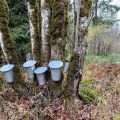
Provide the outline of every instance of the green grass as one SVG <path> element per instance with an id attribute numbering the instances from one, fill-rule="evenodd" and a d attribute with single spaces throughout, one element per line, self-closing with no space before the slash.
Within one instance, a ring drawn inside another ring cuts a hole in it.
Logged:
<path id="1" fill-rule="evenodd" d="M 105 62 L 113 63 L 120 62 L 120 55 L 118 54 L 111 54 L 107 56 L 97 55 L 99 56 L 91 54 L 87 54 L 85 58 L 85 63 L 88 64 L 92 63 Z"/>

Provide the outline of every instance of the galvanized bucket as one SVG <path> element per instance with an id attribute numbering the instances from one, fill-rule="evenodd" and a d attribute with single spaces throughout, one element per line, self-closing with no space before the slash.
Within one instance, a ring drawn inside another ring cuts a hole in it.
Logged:
<path id="1" fill-rule="evenodd" d="M 24 69 L 25 68 L 27 73 L 27 77 L 33 79 L 34 77 L 34 72 L 36 61 L 32 60 L 29 60 L 23 64 Z"/>
<path id="2" fill-rule="evenodd" d="M 61 69 L 63 66 L 63 62 L 58 60 L 53 60 L 55 61 L 50 61 L 49 64 L 49 66 L 51 70 L 51 76 L 53 81 L 60 81 L 61 79 Z"/>
<path id="3" fill-rule="evenodd" d="M 14 65 L 12 64 L 6 64 L 8 65 L 4 65 L 4 66 L 0 68 L 0 70 L 4 75 L 7 82 L 8 83 L 9 83 L 13 82 L 14 78 L 13 71 Z"/>
<path id="4" fill-rule="evenodd" d="M 47 67 L 40 67 L 36 69 L 35 69 L 34 73 L 38 76 L 37 77 L 39 85 L 45 85 L 46 81 L 45 71 L 46 72 L 47 71 Z"/>

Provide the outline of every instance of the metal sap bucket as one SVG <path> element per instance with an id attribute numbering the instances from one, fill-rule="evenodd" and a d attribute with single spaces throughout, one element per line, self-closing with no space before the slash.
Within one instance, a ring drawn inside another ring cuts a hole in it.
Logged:
<path id="1" fill-rule="evenodd" d="M 51 76 L 53 81 L 60 81 L 61 79 L 61 69 L 63 66 L 63 62 L 61 61 L 53 60 L 55 61 L 50 61 L 49 64 L 49 66 L 51 70 Z"/>
<path id="2" fill-rule="evenodd" d="M 36 74 L 38 81 L 39 85 L 45 85 L 46 81 L 45 71 L 46 72 L 47 71 L 47 67 L 40 67 L 36 69 L 35 69 L 34 73 Z"/>
<path id="3" fill-rule="evenodd" d="M 29 60 L 23 64 L 24 69 L 25 68 L 27 73 L 27 77 L 33 79 L 34 77 L 34 72 L 36 61 L 32 60 Z"/>
<path id="4" fill-rule="evenodd" d="M 8 83 L 9 83 L 13 82 L 14 78 L 13 71 L 14 65 L 12 64 L 6 64 L 8 65 L 4 65 L 4 66 L 0 68 L 0 70 L 4 75 L 7 82 Z"/>

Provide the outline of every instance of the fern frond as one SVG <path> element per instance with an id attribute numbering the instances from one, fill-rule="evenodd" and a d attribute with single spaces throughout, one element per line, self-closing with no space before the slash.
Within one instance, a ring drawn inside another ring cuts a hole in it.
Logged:
<path id="1" fill-rule="evenodd" d="M 79 94 L 82 99 L 84 103 L 89 103 L 93 100 L 97 100 L 101 97 L 100 96 L 99 92 L 98 92 L 94 89 L 87 86 L 83 86 L 85 87 L 81 87 L 79 91 Z"/>
<path id="2" fill-rule="evenodd" d="M 80 91 L 79 94 L 84 103 L 88 104 L 88 102 L 89 104 L 91 100 L 89 96 L 85 95 L 83 91 Z"/>

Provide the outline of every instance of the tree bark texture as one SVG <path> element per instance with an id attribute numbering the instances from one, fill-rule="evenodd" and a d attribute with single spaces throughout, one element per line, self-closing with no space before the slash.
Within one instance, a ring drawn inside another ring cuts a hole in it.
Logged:
<path id="1" fill-rule="evenodd" d="M 78 6 L 75 8 L 79 8 L 80 6 L 80 9 L 77 9 L 76 10 L 78 16 L 79 12 L 80 12 L 79 18 L 77 16 L 76 20 L 77 18 L 76 22 L 80 24 L 75 24 L 80 26 L 76 26 L 76 32 L 79 32 L 75 34 L 77 35 L 76 36 L 78 40 L 74 42 L 77 42 L 75 46 L 75 50 L 71 58 L 69 70 L 68 69 L 67 81 L 66 86 L 64 90 L 65 96 L 68 100 L 72 97 L 77 97 L 79 93 L 79 86 L 82 76 L 84 64 L 84 58 L 86 53 L 86 49 L 87 45 L 85 39 L 87 34 L 88 24 L 88 19 L 89 11 L 91 7 L 92 3 L 90 0 L 84 1 L 86 0 L 81 0 L 81 2 L 79 1 L 80 4 L 75 4 Z M 79 11 L 77 10 L 81 10 Z"/>
<path id="2" fill-rule="evenodd" d="M 74 34 L 74 25 L 75 21 L 74 17 L 75 19 L 74 6 L 74 1 L 72 0 L 70 0 L 68 3 L 67 15 L 69 19 L 68 20 L 67 31 L 67 35 L 66 48 L 65 47 L 68 56 L 65 58 L 68 59 L 70 58 L 66 58 L 69 57 L 69 54 L 72 54 L 74 48 L 74 44 L 73 44 L 75 39 Z"/>
<path id="3" fill-rule="evenodd" d="M 52 0 L 50 1 L 51 11 L 51 19 L 50 32 L 51 38 L 50 36 L 51 52 L 51 59 L 56 59 L 63 60 L 64 56 L 65 47 L 66 41 L 66 26 L 67 22 L 66 22 L 67 6 L 67 0 Z"/>
<path id="4" fill-rule="evenodd" d="M 41 65 L 41 41 L 39 33 L 40 30 L 39 25 L 40 24 L 39 21 L 39 7 L 37 1 L 38 0 L 27 0 L 28 15 L 30 28 L 31 42 L 32 51 L 33 59 L 37 61 L 38 65 Z"/>
<path id="5" fill-rule="evenodd" d="M 51 53 L 51 60 L 62 60 L 63 62 L 64 58 L 65 48 L 66 43 L 67 31 L 67 0 L 50 0 L 50 4 L 51 14 L 50 19 L 51 17 L 50 26 L 50 37 Z M 62 81 L 56 82 L 51 81 L 50 83 L 51 85 L 50 84 L 51 89 L 51 93 L 55 98 L 60 96 L 62 92 L 62 82 L 64 81 L 60 80 Z"/>
<path id="6" fill-rule="evenodd" d="M 41 31 L 42 37 L 42 65 L 44 66 L 48 66 L 48 64 L 50 57 L 50 45 L 49 42 L 50 44 L 50 39 L 48 38 L 50 38 L 49 34 L 50 20 L 50 7 L 49 9 L 50 5 L 49 7 L 49 1 L 47 0 L 41 0 L 41 19 L 42 27 Z"/>

